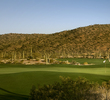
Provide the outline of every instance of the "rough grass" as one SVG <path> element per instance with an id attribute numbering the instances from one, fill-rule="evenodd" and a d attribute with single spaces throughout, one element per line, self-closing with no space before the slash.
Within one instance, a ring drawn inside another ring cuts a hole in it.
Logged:
<path id="1" fill-rule="evenodd" d="M 13 100 L 11 99 L 18 100 L 24 100 L 28 98 L 32 85 L 38 86 L 38 84 L 41 86 L 45 84 L 50 84 L 56 81 L 60 81 L 59 78 L 59 76 L 70 77 L 73 79 L 78 78 L 76 77 L 80 76 L 84 77 L 91 81 L 98 82 L 100 85 L 101 83 L 101 82 L 110 80 L 110 65 L 108 61 L 107 60 L 106 67 L 106 74 L 105 71 L 105 64 L 101 63 L 103 62 L 103 59 L 68 59 L 69 61 L 76 60 L 77 62 L 84 63 L 82 62 L 94 63 L 95 65 L 82 66 L 70 65 L 61 65 L 63 64 L 55 65 L 27 65 L 5 64 L 1 64 L 0 67 L 0 98 L 2 98 L 4 100 Z M 66 59 L 59 59 L 62 60 L 68 60 Z"/>

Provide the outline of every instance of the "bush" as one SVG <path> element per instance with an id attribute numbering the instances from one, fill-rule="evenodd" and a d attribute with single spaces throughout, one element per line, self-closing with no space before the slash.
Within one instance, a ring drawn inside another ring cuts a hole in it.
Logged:
<path id="1" fill-rule="evenodd" d="M 44 65 L 44 63 L 36 63 L 36 65 Z"/>
<path id="2" fill-rule="evenodd" d="M 5 63 L 7 64 L 11 64 L 13 62 L 9 61 L 7 62 Z"/>
<path id="3" fill-rule="evenodd" d="M 28 56 L 27 60 L 33 59 L 33 57 L 32 56 Z"/>
<path id="4" fill-rule="evenodd" d="M 73 60 L 72 59 L 72 64 L 76 64 L 77 62 Z"/>
<path id="5" fill-rule="evenodd" d="M 1 61 L 0 64 L 5 64 L 5 63 Z"/>
<path id="6" fill-rule="evenodd" d="M 58 60 L 54 61 L 54 64 L 60 64 L 60 61 L 56 61 Z"/>
<path id="7" fill-rule="evenodd" d="M 55 60 L 51 58 L 50 61 L 50 63 L 53 63 L 54 61 Z"/>
<path id="8" fill-rule="evenodd" d="M 60 64 L 66 64 L 66 62 L 64 61 L 60 61 L 59 65 Z"/>
<path id="9" fill-rule="evenodd" d="M 21 60 L 20 63 L 22 64 L 24 61 L 25 60 Z"/>
<path id="10" fill-rule="evenodd" d="M 88 65 L 88 63 L 86 62 L 84 62 L 84 65 Z"/>
<path id="11" fill-rule="evenodd" d="M 20 64 L 20 62 L 16 60 L 12 63 L 15 64 Z"/>
<path id="12" fill-rule="evenodd" d="M 30 94 L 31 95 L 30 100 L 97 100 L 97 98 L 99 99 L 102 97 L 98 94 L 96 93 L 95 92 L 93 96 L 93 92 L 90 91 L 90 89 L 94 90 L 93 89 L 98 87 L 98 85 L 94 83 L 95 84 L 90 83 L 87 79 L 83 78 L 79 78 L 81 77 L 77 78 L 79 79 L 73 80 L 72 79 L 68 77 L 69 78 L 65 78 L 60 76 L 61 80 L 61 84 L 60 82 L 55 82 L 54 84 L 50 85 L 51 84 L 47 85 L 44 85 L 44 86 L 37 89 L 36 89 L 34 85 L 32 88 Z M 92 97 L 96 96 L 95 97 L 94 99 L 90 99 L 92 95 Z"/>
<path id="13" fill-rule="evenodd" d="M 102 87 L 106 88 L 108 91 L 110 88 L 110 80 L 107 82 L 102 82 Z"/>
<path id="14" fill-rule="evenodd" d="M 39 58 L 36 58 L 36 61 L 39 61 Z"/>

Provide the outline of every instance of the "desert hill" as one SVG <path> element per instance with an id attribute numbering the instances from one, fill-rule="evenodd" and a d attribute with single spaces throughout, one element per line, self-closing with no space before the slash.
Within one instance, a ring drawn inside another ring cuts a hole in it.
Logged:
<path id="1" fill-rule="evenodd" d="M 21 52 L 23 51 L 30 52 L 31 48 L 33 53 L 36 52 L 45 53 L 43 52 L 54 53 L 60 53 L 58 54 L 64 53 L 68 54 L 68 53 L 72 54 L 73 53 L 95 52 L 110 52 L 110 24 L 100 24 L 102 25 L 97 24 L 96 25 L 92 25 L 84 27 L 80 27 L 76 29 L 63 31 L 61 32 L 50 34 L 22 34 L 12 33 L 1 35 L 0 36 L 0 52 L 13 52 L 11 51 Z"/>

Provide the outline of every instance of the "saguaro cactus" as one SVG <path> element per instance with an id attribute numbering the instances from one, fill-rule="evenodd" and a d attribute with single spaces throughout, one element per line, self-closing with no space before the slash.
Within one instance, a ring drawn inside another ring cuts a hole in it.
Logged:
<path id="1" fill-rule="evenodd" d="M 14 60 L 16 60 L 16 50 L 14 53 Z"/>
<path id="2" fill-rule="evenodd" d="M 23 60 L 24 58 L 24 50 L 23 52 Z"/>
<path id="3" fill-rule="evenodd" d="M 31 47 L 31 58 L 32 56 L 32 45 Z"/>
<path id="4" fill-rule="evenodd" d="M 3 53 L 2 51 L 1 55 L 2 59 L 4 57 Z"/>
<path id="5" fill-rule="evenodd" d="M 45 56 L 46 64 L 48 64 L 48 57 L 46 53 Z"/>
<path id="6" fill-rule="evenodd" d="M 50 63 L 49 58 L 49 54 L 45 54 L 46 65 L 47 64 L 49 64 Z"/>
<path id="7" fill-rule="evenodd" d="M 13 62 L 14 58 L 14 52 L 12 52 L 11 56 L 12 55 L 11 61 L 12 60 Z"/>
<path id="8" fill-rule="evenodd" d="M 21 58 L 21 52 L 19 52 L 19 56 L 18 56 L 20 60 Z"/>
<path id="9" fill-rule="evenodd" d="M 108 51 L 108 59 L 110 63 L 110 55 Z"/>

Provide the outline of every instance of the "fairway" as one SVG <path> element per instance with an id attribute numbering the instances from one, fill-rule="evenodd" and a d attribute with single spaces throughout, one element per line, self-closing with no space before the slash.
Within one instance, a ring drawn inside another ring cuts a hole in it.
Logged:
<path id="1" fill-rule="evenodd" d="M 48 68 L 1 68 L 0 70 L 0 74 L 7 74 L 20 73 L 27 72 L 31 72 L 35 71 L 35 72 L 39 71 L 43 71 L 46 72 L 44 71 L 51 72 L 59 72 L 74 73 L 83 73 L 90 74 L 105 75 L 110 75 L 110 68 L 105 68 L 107 69 L 103 68 L 76 68 L 72 67 L 74 68 L 70 68 L 62 67 L 64 68 L 60 67 L 51 67 L 53 68 L 49 67 L 50 68 L 46 67 Z M 106 69 L 106 73 L 105 71 Z"/>
<path id="2" fill-rule="evenodd" d="M 73 79 L 75 79 L 80 76 L 83 77 L 84 77 L 91 81 L 98 82 L 100 85 L 101 83 L 101 82 L 110 80 L 110 66 L 109 62 L 106 63 L 106 67 L 105 69 L 105 64 L 102 63 L 103 60 L 101 59 L 88 59 L 89 64 L 90 63 L 94 63 L 96 65 L 79 65 L 81 66 L 75 65 L 69 65 L 63 64 L 65 65 L 60 64 L 46 65 L 27 65 L 6 64 L 0 65 L 0 98 L 2 98 L 4 100 L 13 100 L 11 99 L 18 100 L 27 100 L 31 89 L 32 85 L 35 85 L 37 88 L 39 83 L 40 86 L 42 86 L 45 84 L 51 84 L 55 82 L 55 81 L 59 81 L 60 82 L 59 76 L 70 77 Z M 82 62 L 88 61 L 87 60 L 87 59 L 74 59 Z M 60 60 L 64 60 L 66 59 L 62 59 Z M 67 59 L 70 60 L 72 59 Z M 105 71 L 106 69 L 106 73 Z M 18 99 L 15 99 L 16 98 Z"/>

